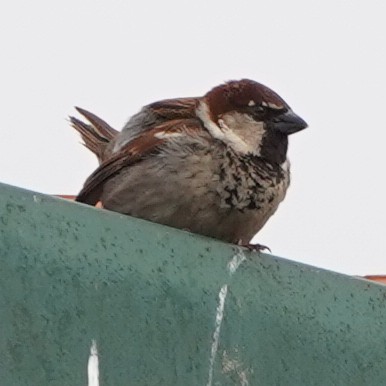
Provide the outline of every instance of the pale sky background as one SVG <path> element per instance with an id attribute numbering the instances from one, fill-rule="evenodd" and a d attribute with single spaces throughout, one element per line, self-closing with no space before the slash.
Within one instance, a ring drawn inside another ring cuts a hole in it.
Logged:
<path id="1" fill-rule="evenodd" d="M 0 3 L 0 99 L 1 122 L 0 181 L 39 192 L 77 194 L 86 177 L 98 166 L 95 157 L 79 144 L 80 138 L 70 127 L 66 119 L 76 105 L 92 111 L 118 129 L 143 105 L 164 98 L 201 95 L 222 81 L 247 77 L 262 82 L 276 91 L 309 123 L 310 128 L 291 137 L 289 155 L 292 165 L 292 183 L 286 199 L 276 214 L 259 234 L 256 240 L 271 247 L 274 254 L 321 267 L 351 274 L 386 274 L 386 217 L 385 146 L 386 132 L 385 109 L 386 71 L 386 1 L 333 0 L 317 1 L 306 0 L 278 1 L 180 0 L 144 1 L 102 0 L 31 1 L 5 0 Z"/>

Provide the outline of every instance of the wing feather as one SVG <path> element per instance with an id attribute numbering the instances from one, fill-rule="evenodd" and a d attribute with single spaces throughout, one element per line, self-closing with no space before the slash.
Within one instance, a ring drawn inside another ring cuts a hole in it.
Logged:
<path id="1" fill-rule="evenodd" d="M 167 142 L 174 139 L 180 134 L 184 134 L 191 135 L 203 130 L 201 123 L 196 119 L 176 119 L 176 120 L 165 122 L 153 128 L 143 132 L 140 136 L 131 141 L 103 162 L 90 176 L 86 181 L 84 187 L 78 195 L 76 201 L 91 205 L 95 205 L 101 199 L 104 183 L 109 179 L 119 173 L 123 169 L 136 163 L 153 153 L 157 153 Z"/>

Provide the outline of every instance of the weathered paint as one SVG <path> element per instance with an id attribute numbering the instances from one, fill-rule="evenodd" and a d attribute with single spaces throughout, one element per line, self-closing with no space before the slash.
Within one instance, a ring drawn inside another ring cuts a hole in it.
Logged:
<path id="1" fill-rule="evenodd" d="M 326 271 L 264 254 L 260 255 L 210 239 L 56 198 L 0 185 L 0 385 L 86 385 L 96 380 L 102 385 L 208 385 L 298 385 L 383 385 L 386 373 L 386 287 L 372 282 Z"/>

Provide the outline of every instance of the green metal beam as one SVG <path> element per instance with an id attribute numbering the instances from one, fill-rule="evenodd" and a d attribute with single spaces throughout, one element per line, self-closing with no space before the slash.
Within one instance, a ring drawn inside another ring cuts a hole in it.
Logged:
<path id="1" fill-rule="evenodd" d="M 355 385 L 378 386 L 386 384 L 386 287 L 375 283 L 327 271 L 268 255 L 252 253 L 224 243 L 144 221 L 0 184 L 0 384 L 9 386 L 82 385 L 96 386 L 98 368 L 100 385 L 182 385 L 186 386 L 271 385 Z M 94 340 L 95 345 L 90 359 L 90 349 Z"/>

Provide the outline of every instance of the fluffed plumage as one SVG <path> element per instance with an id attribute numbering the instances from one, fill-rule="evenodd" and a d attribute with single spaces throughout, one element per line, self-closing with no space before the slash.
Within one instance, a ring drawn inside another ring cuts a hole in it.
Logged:
<path id="1" fill-rule="evenodd" d="M 307 127 L 306 123 L 296 115 L 281 97 L 264 85 L 245 79 L 240 81 L 231 81 L 214 88 L 203 97 L 172 99 L 153 103 L 145 107 L 130 119 L 121 132 L 112 129 L 107 123 L 85 110 L 77 109 L 91 124 L 86 124 L 76 118 L 70 117 L 72 125 L 81 135 L 86 147 L 96 154 L 101 165 L 90 175 L 76 200 L 93 206 L 100 200 L 104 208 L 230 242 L 247 244 L 276 210 L 279 204 L 284 198 L 290 181 L 289 164 L 286 156 L 289 135 Z"/>

